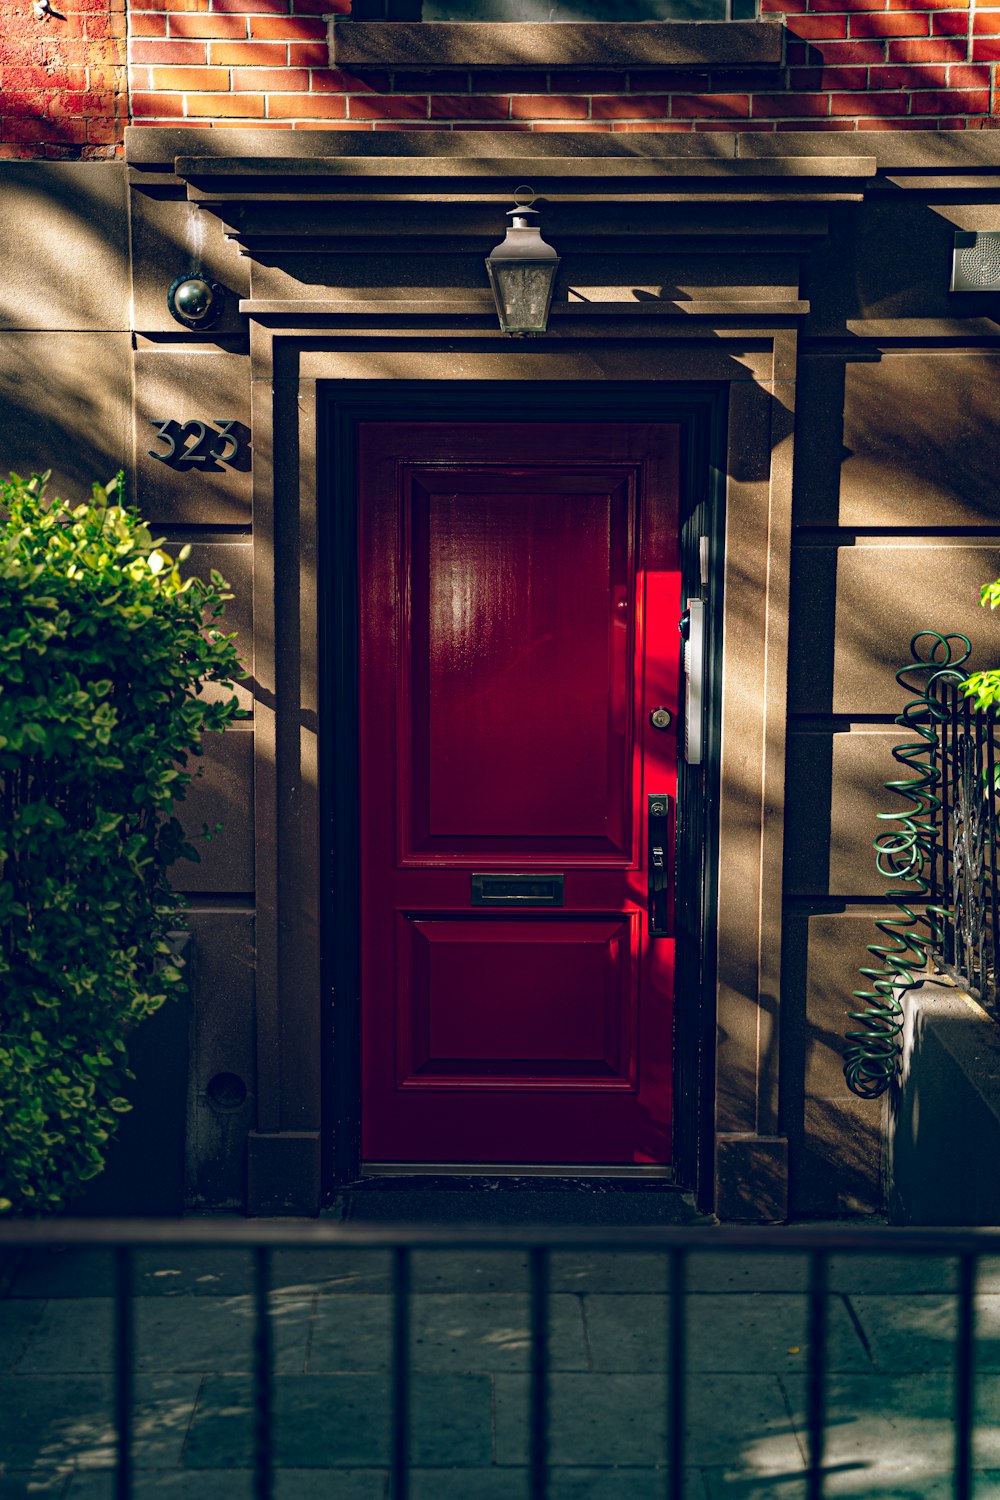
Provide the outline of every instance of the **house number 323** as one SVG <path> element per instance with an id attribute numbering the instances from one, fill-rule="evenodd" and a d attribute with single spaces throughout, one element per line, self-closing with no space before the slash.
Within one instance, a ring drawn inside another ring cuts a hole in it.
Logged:
<path id="1" fill-rule="evenodd" d="M 213 419 L 214 425 L 195 419 L 180 423 L 173 419 L 151 419 L 149 423 L 157 429 L 158 438 L 166 444 L 166 451 L 150 449 L 148 454 L 174 468 L 185 468 L 202 464 L 215 469 L 221 464 L 237 466 L 241 455 L 241 440 L 242 426 L 236 419 Z"/>

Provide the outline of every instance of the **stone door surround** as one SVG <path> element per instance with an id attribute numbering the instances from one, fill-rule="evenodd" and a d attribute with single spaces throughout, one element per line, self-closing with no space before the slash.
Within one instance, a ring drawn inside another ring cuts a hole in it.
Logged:
<path id="1" fill-rule="evenodd" d="M 248 323 L 252 392 L 257 718 L 256 749 L 258 1123 L 250 1141 L 250 1211 L 314 1212 L 320 1193 L 321 870 L 319 788 L 317 393 L 343 382 L 490 382 L 535 382 L 554 390 L 581 382 L 634 382 L 666 391 L 715 388 L 726 392 L 724 653 L 722 671 L 715 1081 L 710 1111 L 715 1138 L 712 1196 L 722 1217 L 784 1217 L 787 1145 L 779 1131 L 777 1053 L 791 475 L 798 328 L 809 307 L 801 295 L 802 257 L 826 234 L 830 204 L 858 202 L 876 166 L 871 155 L 802 149 L 755 154 L 756 138 L 696 137 L 679 150 L 675 138 L 523 137 L 312 132 L 281 137 L 249 131 L 131 130 L 127 153 L 135 191 L 176 199 L 178 213 L 206 212 L 219 220 L 250 266 L 250 293 L 238 305 Z M 500 334 L 481 267 L 516 185 L 529 181 L 546 208 L 546 232 L 565 259 L 548 335 L 513 341 Z"/>

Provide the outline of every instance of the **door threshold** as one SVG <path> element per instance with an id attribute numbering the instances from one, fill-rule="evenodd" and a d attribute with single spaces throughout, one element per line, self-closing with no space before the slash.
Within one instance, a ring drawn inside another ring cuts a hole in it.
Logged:
<path id="1" fill-rule="evenodd" d="M 362 1163 L 361 1178 L 382 1177 L 506 1177 L 529 1178 L 648 1180 L 672 1182 L 675 1174 L 672 1166 L 653 1164 L 598 1164 L 594 1165 L 566 1164 L 397 1162 Z"/>

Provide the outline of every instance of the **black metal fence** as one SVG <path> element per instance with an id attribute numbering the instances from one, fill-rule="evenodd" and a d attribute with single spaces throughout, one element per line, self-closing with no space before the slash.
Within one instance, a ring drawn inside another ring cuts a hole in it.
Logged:
<path id="1" fill-rule="evenodd" d="M 962 697 L 954 674 L 942 674 L 933 684 L 937 710 L 937 734 L 932 764 L 938 808 L 932 813 L 934 828 L 930 867 L 931 950 L 938 965 L 990 1011 L 1000 1017 L 1000 975 L 996 961 L 1000 948 L 1000 899 L 998 883 L 998 799 L 997 770 L 1000 760 L 996 709 L 974 710 L 970 699 Z"/>
<path id="2" fill-rule="evenodd" d="M 646 1228 L 607 1230 L 526 1230 L 401 1227 L 370 1228 L 337 1224 L 190 1220 L 182 1221 L 77 1221 L 0 1223 L 0 1250 L 96 1246 L 108 1248 L 115 1258 L 115 1500 L 131 1500 L 133 1493 L 133 1380 L 136 1355 L 133 1324 L 133 1262 L 137 1250 L 209 1247 L 249 1251 L 254 1261 L 253 1434 L 254 1500 L 273 1500 L 273 1358 L 269 1294 L 271 1254 L 280 1249 L 390 1250 L 393 1263 L 393 1317 L 391 1359 L 391 1500 L 408 1500 L 410 1481 L 410 1266 L 412 1253 L 443 1250 L 527 1252 L 530 1279 L 531 1337 L 529 1398 L 523 1419 L 529 1436 L 530 1500 L 547 1500 L 549 1493 L 549 1261 L 555 1252 L 641 1252 L 662 1260 L 669 1312 L 662 1334 L 666 1348 L 667 1442 L 663 1475 L 665 1500 L 681 1500 L 684 1485 L 688 1367 L 686 1340 L 686 1271 L 693 1258 L 736 1252 L 750 1256 L 766 1253 L 808 1258 L 807 1325 L 807 1493 L 810 1500 L 823 1500 L 827 1394 L 828 1267 L 831 1256 L 882 1256 L 894 1258 L 949 1257 L 957 1264 L 953 1407 L 954 1441 L 953 1500 L 970 1500 L 973 1490 L 975 1287 L 978 1260 L 1000 1254 L 1000 1230 L 919 1230 L 876 1227 L 818 1229 Z"/>

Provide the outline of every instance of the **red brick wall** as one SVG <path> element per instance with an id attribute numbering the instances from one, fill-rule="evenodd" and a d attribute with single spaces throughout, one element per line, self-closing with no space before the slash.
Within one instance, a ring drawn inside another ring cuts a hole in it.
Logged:
<path id="1" fill-rule="evenodd" d="M 99 157 L 116 153 L 127 118 L 126 31 L 126 0 L 49 0 L 56 14 L 43 19 L 35 14 L 32 0 L 0 0 L 0 157 Z"/>
<path id="2" fill-rule="evenodd" d="M 765 13 L 783 15 L 789 33 L 783 70 L 602 73 L 415 73 L 353 76 L 328 68 L 324 14 L 349 12 L 350 0 L 141 0 L 127 7 L 130 111 L 134 124 L 248 125 L 287 128 L 663 131 L 823 129 L 978 128 L 995 123 L 995 64 L 1000 58 L 1000 12 L 950 0 L 761 0 Z M 32 15 L 32 0 L 6 0 L 9 10 L 0 24 L 0 150 L 5 154 L 99 155 L 114 146 L 126 117 L 121 67 L 127 0 L 50 0 L 66 17 L 42 22 Z"/>

